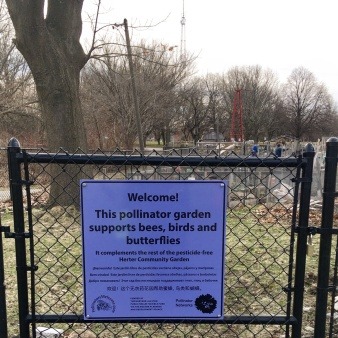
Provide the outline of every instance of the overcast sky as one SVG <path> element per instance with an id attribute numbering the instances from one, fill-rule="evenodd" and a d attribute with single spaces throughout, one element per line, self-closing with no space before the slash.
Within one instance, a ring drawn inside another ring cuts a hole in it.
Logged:
<path id="1" fill-rule="evenodd" d="M 197 63 L 197 69 L 201 74 L 212 73 L 222 73 L 235 66 L 261 65 L 265 69 L 271 69 L 283 83 L 294 68 L 303 66 L 313 73 L 318 81 L 324 83 L 335 100 L 338 101 L 338 0 L 184 0 L 186 23 L 185 27 L 186 47 L 188 51 L 198 56 Z M 183 0 L 103 0 L 103 14 L 99 21 L 103 23 L 122 23 L 125 17 L 130 25 L 137 26 L 154 25 L 163 22 L 151 28 L 134 30 L 133 35 L 150 41 L 155 40 L 172 45 L 181 46 L 181 19 L 183 11 Z M 93 0 L 85 0 L 83 20 L 86 20 L 86 13 L 94 14 Z"/>

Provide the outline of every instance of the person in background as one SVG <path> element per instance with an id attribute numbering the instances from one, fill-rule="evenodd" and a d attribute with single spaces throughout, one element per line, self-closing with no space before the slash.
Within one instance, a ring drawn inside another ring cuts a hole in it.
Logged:
<path id="1" fill-rule="evenodd" d="M 257 144 L 254 144 L 251 150 L 251 155 L 253 156 L 257 156 L 258 154 L 259 149 Z"/>
<path id="2" fill-rule="evenodd" d="M 282 147 L 280 143 L 278 143 L 275 149 L 275 154 L 277 157 L 281 157 L 282 155 L 282 151 L 283 151 Z"/>

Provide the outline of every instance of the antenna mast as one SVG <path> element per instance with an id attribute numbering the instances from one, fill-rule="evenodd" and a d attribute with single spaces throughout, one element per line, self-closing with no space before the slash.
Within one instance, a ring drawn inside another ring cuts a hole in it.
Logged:
<path id="1" fill-rule="evenodd" d="M 183 1 L 183 11 L 181 21 L 181 40 L 180 53 L 181 57 L 185 57 L 186 53 L 186 44 L 185 27 L 186 22 L 185 15 L 184 0 Z"/>

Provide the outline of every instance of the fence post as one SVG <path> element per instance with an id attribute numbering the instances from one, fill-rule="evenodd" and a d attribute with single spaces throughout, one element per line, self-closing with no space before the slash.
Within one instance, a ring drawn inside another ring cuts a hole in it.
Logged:
<path id="1" fill-rule="evenodd" d="M 336 189 L 337 166 L 338 144 L 338 138 L 332 137 L 326 143 L 325 172 L 324 180 L 322 213 L 321 230 L 326 230 L 321 232 L 320 240 L 318 269 L 317 290 L 314 337 L 319 338 L 325 338 L 327 314 L 327 307 L 329 287 L 330 264 L 331 260 L 332 232 L 331 231 L 333 226 L 334 208 Z"/>
<path id="2" fill-rule="evenodd" d="M 294 294 L 293 314 L 297 321 L 297 324 L 293 327 L 292 334 L 292 338 L 301 338 L 302 323 L 303 315 L 304 286 L 305 284 L 305 274 L 306 256 L 307 242 L 310 204 L 314 156 L 315 154 L 313 145 L 309 143 L 306 146 L 304 150 L 303 157 L 307 160 L 306 165 L 303 169 L 303 172 L 301 180 L 301 189 L 298 221 L 299 219 L 298 228 L 295 275 Z"/>
<path id="3" fill-rule="evenodd" d="M 17 139 L 11 138 L 8 144 L 7 152 L 8 154 L 8 160 L 10 183 L 11 197 L 13 206 L 13 210 L 14 232 L 11 237 L 14 237 L 15 243 L 15 248 L 17 272 L 18 304 L 19 320 L 20 338 L 29 338 L 29 325 L 27 321 L 28 312 L 28 292 L 27 271 L 26 250 L 24 218 L 23 193 L 22 190 L 22 181 L 20 164 L 17 160 L 16 155 L 21 152 L 20 144 Z"/>
<path id="4" fill-rule="evenodd" d="M 8 333 L 7 332 L 7 317 L 6 302 L 5 281 L 4 260 L 3 241 L 3 237 L 2 232 L 4 232 L 4 228 L 1 223 L 1 215 L 0 217 L 0 337 L 7 337 Z"/>

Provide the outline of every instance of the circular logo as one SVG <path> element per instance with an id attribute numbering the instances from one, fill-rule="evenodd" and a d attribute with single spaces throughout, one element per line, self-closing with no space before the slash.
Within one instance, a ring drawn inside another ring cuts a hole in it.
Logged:
<path id="1" fill-rule="evenodd" d="M 114 313 L 116 308 L 115 303 L 113 299 L 107 296 L 103 295 L 101 295 L 94 300 L 91 306 L 92 310 L 92 312 L 94 312 L 98 311 L 98 312 L 102 311 L 106 312 L 110 312 Z"/>
<path id="2" fill-rule="evenodd" d="M 195 301 L 195 305 L 197 309 L 204 313 L 211 313 L 215 310 L 217 306 L 217 302 L 213 296 L 209 294 L 204 294 L 206 295 L 201 294 Z"/>

